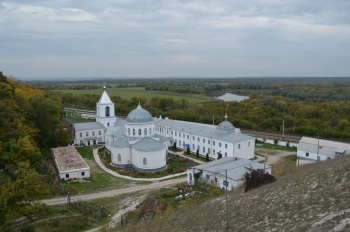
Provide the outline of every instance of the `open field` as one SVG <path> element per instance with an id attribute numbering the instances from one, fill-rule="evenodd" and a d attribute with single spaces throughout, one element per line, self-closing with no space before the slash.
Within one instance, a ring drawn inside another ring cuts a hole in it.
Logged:
<path id="1" fill-rule="evenodd" d="M 217 99 L 212 98 L 201 95 L 182 94 L 166 92 L 158 91 L 146 91 L 144 87 L 134 87 L 132 88 L 111 88 L 107 89 L 108 93 L 110 97 L 114 96 L 118 96 L 125 99 L 129 100 L 134 97 L 143 97 L 150 101 L 153 97 L 166 98 L 172 98 L 175 100 L 180 100 L 184 98 L 191 103 L 199 103 L 217 100 Z M 93 94 L 100 95 L 103 93 L 103 89 L 93 89 L 89 90 L 55 90 L 56 92 L 69 93 L 77 95 L 84 94 Z"/>

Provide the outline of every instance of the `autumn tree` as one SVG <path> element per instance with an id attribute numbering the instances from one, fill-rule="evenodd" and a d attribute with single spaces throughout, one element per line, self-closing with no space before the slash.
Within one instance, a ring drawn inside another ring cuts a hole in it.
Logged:
<path id="1" fill-rule="evenodd" d="M 44 181 L 43 176 L 38 174 L 35 170 L 31 169 L 28 162 L 20 162 L 14 172 L 14 180 L 8 179 L 0 188 L 0 230 L 2 231 L 7 230 L 10 223 L 19 218 L 24 216 L 30 219 L 38 215 L 41 215 L 46 212 L 47 208 L 44 204 L 35 202 L 33 200 L 33 196 L 43 195 L 48 193 L 48 189 Z"/>

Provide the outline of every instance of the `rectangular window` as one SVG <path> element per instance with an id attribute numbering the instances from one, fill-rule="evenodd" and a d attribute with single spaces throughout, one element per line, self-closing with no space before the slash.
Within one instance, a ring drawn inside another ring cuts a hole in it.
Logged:
<path id="1" fill-rule="evenodd" d="M 192 140 L 195 140 L 195 137 L 193 136 Z"/>
<path id="2" fill-rule="evenodd" d="M 183 138 L 185 138 L 185 134 L 183 134 Z"/>
<path id="3" fill-rule="evenodd" d="M 95 136 L 95 132 L 93 130 L 92 135 L 93 136 Z"/>
<path id="4" fill-rule="evenodd" d="M 181 133 L 179 133 L 179 137 L 181 137 Z"/>
<path id="5" fill-rule="evenodd" d="M 203 147 L 203 153 L 205 153 L 205 147 Z"/>
<path id="6" fill-rule="evenodd" d="M 169 130 L 167 130 L 167 134 L 169 134 Z"/>
<path id="7" fill-rule="evenodd" d="M 250 147 L 250 142 L 248 142 L 248 146 Z"/>
<path id="8" fill-rule="evenodd" d="M 171 135 L 173 135 L 173 131 L 171 131 Z"/>
<path id="9" fill-rule="evenodd" d="M 225 144 L 225 148 L 227 149 L 227 144 Z"/>
<path id="10" fill-rule="evenodd" d="M 241 144 L 238 144 L 238 149 L 242 148 L 241 147 Z"/>
<path id="11" fill-rule="evenodd" d="M 84 176 L 85 176 L 85 172 L 82 172 L 81 175 Z"/>
<path id="12" fill-rule="evenodd" d="M 66 174 L 66 178 L 69 178 L 69 174 Z"/>
<path id="13" fill-rule="evenodd" d="M 219 142 L 219 147 L 221 147 L 221 142 Z"/>
<path id="14" fill-rule="evenodd" d="M 203 139 L 203 143 L 205 143 L 205 139 Z"/>
<path id="15" fill-rule="evenodd" d="M 175 132 L 175 136 L 177 136 L 177 132 Z"/>
<path id="16" fill-rule="evenodd" d="M 215 141 L 213 141 L 213 145 L 215 146 Z"/>
<path id="17" fill-rule="evenodd" d="M 98 131 L 98 134 L 101 135 L 101 131 Z M 130 135 L 130 132 L 129 133 Z"/>
<path id="18" fill-rule="evenodd" d="M 306 152 L 306 157 L 309 157 L 309 152 Z"/>
<path id="19" fill-rule="evenodd" d="M 208 140 L 208 144 L 210 144 L 210 140 Z"/>
<path id="20" fill-rule="evenodd" d="M 210 148 L 208 148 L 208 153 L 210 156 Z"/>
<path id="21" fill-rule="evenodd" d="M 209 181 L 210 177 L 207 173 L 206 175 L 206 179 L 208 179 Z"/>
<path id="22" fill-rule="evenodd" d="M 200 138 L 198 136 L 198 142 L 200 142 Z"/>
<path id="23" fill-rule="evenodd" d="M 187 139 L 189 139 L 189 135 L 187 135 Z"/>
<path id="24" fill-rule="evenodd" d="M 82 137 L 82 133 L 78 134 L 81 136 L 79 137 Z"/>
<path id="25" fill-rule="evenodd" d="M 86 132 L 86 136 L 89 136 L 89 132 Z"/>

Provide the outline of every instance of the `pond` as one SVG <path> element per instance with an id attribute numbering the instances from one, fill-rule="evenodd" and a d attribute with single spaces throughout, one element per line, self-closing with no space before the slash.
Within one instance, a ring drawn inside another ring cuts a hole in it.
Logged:
<path id="1" fill-rule="evenodd" d="M 230 93 L 226 93 L 223 95 L 215 98 L 222 100 L 226 102 L 235 101 L 239 102 L 250 98 L 247 96 L 243 96 Z"/>

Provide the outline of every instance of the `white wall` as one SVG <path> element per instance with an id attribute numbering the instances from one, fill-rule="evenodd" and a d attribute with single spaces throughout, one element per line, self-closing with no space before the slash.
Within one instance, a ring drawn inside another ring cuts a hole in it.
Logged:
<path id="1" fill-rule="evenodd" d="M 299 149 L 297 151 L 297 157 L 314 160 L 316 161 L 318 160 L 317 157 L 317 153 L 314 153 L 306 151 Z M 319 158 L 319 161 L 322 161 L 327 160 L 328 157 L 326 155 L 318 154 Z M 309 153 L 309 154 L 307 157 L 306 154 Z M 331 156 L 330 158 L 332 158 Z"/>
<path id="2" fill-rule="evenodd" d="M 84 138 L 91 137 L 96 137 L 96 144 L 98 144 L 100 142 L 104 142 L 104 129 L 100 128 L 102 129 L 97 129 L 85 130 L 75 131 L 75 135 L 74 144 L 76 144 L 80 145 L 81 141 L 87 146 L 87 141 L 84 140 Z M 90 143 L 90 145 L 93 145 L 93 140 L 91 140 Z M 87 137 L 86 132 L 88 132 L 88 136 Z M 81 132 L 82 136 L 80 138 L 80 134 Z M 100 136 L 99 134 L 99 130 L 101 134 Z M 94 131 L 94 136 L 93 134 Z"/>
<path id="3" fill-rule="evenodd" d="M 148 152 L 136 150 L 135 148 L 132 148 L 132 164 L 136 167 L 142 169 L 156 169 L 164 167 L 166 164 L 166 156 L 167 148 L 158 151 L 154 151 Z M 147 163 L 145 166 L 143 163 L 143 158 L 147 158 Z"/>
<path id="4" fill-rule="evenodd" d="M 254 159 L 255 143 L 255 138 L 251 138 L 253 139 L 245 141 L 235 143 L 234 146 L 234 150 L 233 157 L 249 159 Z"/>
<path id="5" fill-rule="evenodd" d="M 275 144 L 275 141 L 270 139 L 265 139 L 265 140 L 264 142 L 264 138 L 256 138 L 258 141 L 269 144 Z M 282 146 L 287 146 L 287 141 L 279 141 L 279 139 L 277 145 Z M 298 143 L 294 143 L 290 142 L 289 145 L 289 147 L 298 147 Z"/>
<path id="6" fill-rule="evenodd" d="M 89 168 L 85 168 L 83 169 L 79 169 L 67 171 L 61 172 L 59 172 L 60 179 L 67 180 L 72 179 L 76 179 L 89 178 L 90 176 L 90 170 Z M 69 176 L 67 179 L 66 175 L 69 174 Z M 84 175 L 81 174 L 84 172 Z"/>
<path id="7" fill-rule="evenodd" d="M 111 161 L 113 164 L 124 165 L 130 164 L 132 163 L 131 148 L 129 147 L 119 148 L 111 147 L 110 152 L 111 150 Z M 121 156 L 121 161 L 118 161 L 118 154 L 122 155 Z"/>

